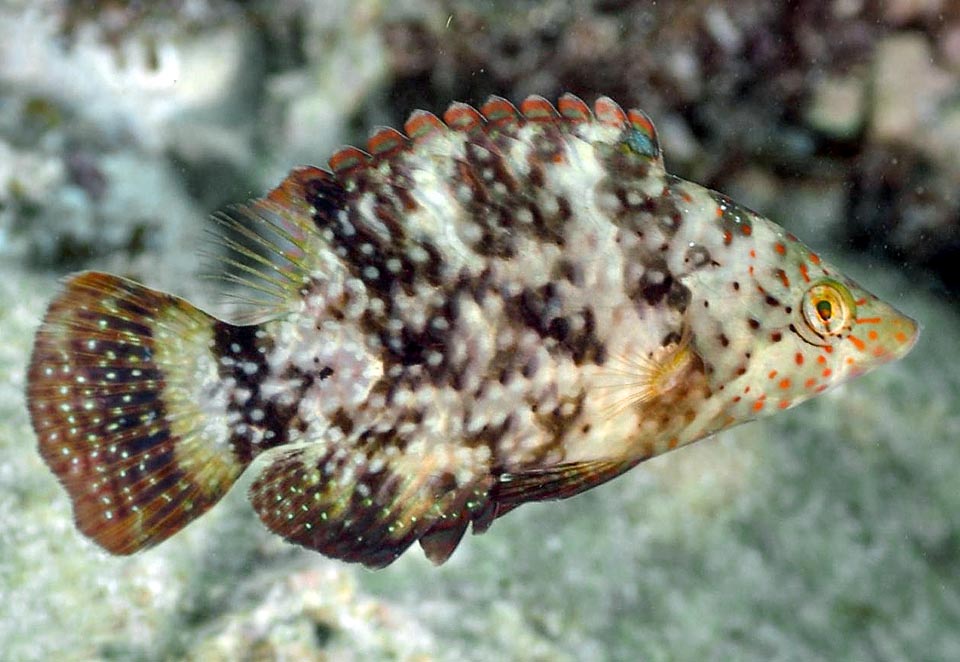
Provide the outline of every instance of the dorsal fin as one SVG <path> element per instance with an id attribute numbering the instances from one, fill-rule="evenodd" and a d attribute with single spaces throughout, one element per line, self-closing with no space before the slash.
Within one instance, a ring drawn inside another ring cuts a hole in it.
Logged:
<path id="1" fill-rule="evenodd" d="M 566 93 L 559 98 L 558 103 L 558 109 L 561 115 L 567 120 L 576 123 L 589 122 L 594 120 L 593 115 L 589 108 L 589 106 L 578 97 L 570 93 Z"/>
<path id="2" fill-rule="evenodd" d="M 520 120 L 519 112 L 513 104 L 503 97 L 491 95 L 484 103 L 481 107 L 481 112 L 489 124 L 498 127 L 505 127 L 519 124 Z"/>
<path id="3" fill-rule="evenodd" d="M 468 104 L 457 102 L 453 102 L 444 113 L 444 120 L 449 127 L 454 130 L 468 132 L 476 130 L 484 126 L 485 121 L 482 115 L 474 108 Z"/>
<path id="4" fill-rule="evenodd" d="M 610 98 L 605 96 L 600 96 L 595 102 L 594 109 L 597 120 L 601 123 L 618 128 L 627 128 L 627 116 L 622 107 Z"/>
<path id="5" fill-rule="evenodd" d="M 335 151 L 328 161 L 328 165 L 333 172 L 339 176 L 341 176 L 367 165 L 371 158 L 370 154 L 354 146 L 344 146 Z"/>
<path id="6" fill-rule="evenodd" d="M 655 127 L 651 119 L 642 111 L 638 109 L 629 109 L 628 114 L 628 119 L 631 129 L 631 134 L 627 141 L 633 150 L 652 159 L 663 168 L 663 160 L 661 147 Z"/>
<path id="7" fill-rule="evenodd" d="M 560 117 L 557 111 L 551 103 L 543 97 L 538 95 L 529 95 L 521 104 L 520 109 L 526 119 L 533 122 L 555 123 Z"/>
<path id="8" fill-rule="evenodd" d="M 333 213 L 344 204 L 346 194 L 341 183 L 377 163 L 395 158 L 411 147 L 450 131 L 474 134 L 469 140 L 492 129 L 507 134 L 528 122 L 543 125 L 547 131 L 580 130 L 577 126 L 595 121 L 625 132 L 621 144 L 631 151 L 662 166 L 662 157 L 657 133 L 649 117 L 640 110 L 625 111 L 609 97 L 601 97 L 596 100 L 593 114 L 583 101 L 570 93 L 559 98 L 556 108 L 543 96 L 531 95 L 522 102 L 519 110 L 503 97 L 490 96 L 479 111 L 466 103 L 453 102 L 445 112 L 442 120 L 431 113 L 420 110 L 413 112 L 404 125 L 406 134 L 389 127 L 378 128 L 368 140 L 368 152 L 353 146 L 340 147 L 329 159 L 330 172 L 314 167 L 299 167 L 263 199 L 237 206 L 215 216 L 226 232 L 222 242 L 231 252 L 224 261 L 230 266 L 229 280 L 245 285 L 258 294 L 245 302 L 253 309 L 244 321 L 261 321 L 269 314 L 282 313 L 300 301 L 300 290 L 321 267 L 324 241 L 317 230 L 316 216 Z"/>
<path id="9" fill-rule="evenodd" d="M 368 150 L 373 156 L 381 158 L 387 158 L 400 151 L 406 147 L 409 143 L 408 137 L 396 130 L 390 127 L 378 127 L 368 140 Z"/>
<path id="10" fill-rule="evenodd" d="M 421 142 L 448 130 L 441 120 L 435 114 L 422 110 L 416 110 L 409 117 L 404 126 L 406 133 L 414 142 Z"/>
<path id="11" fill-rule="evenodd" d="M 318 211 L 310 201 L 310 195 L 321 197 L 326 190 L 331 209 L 342 203 L 337 193 L 343 190 L 332 174 L 310 166 L 294 169 L 283 182 L 264 197 L 247 204 L 233 206 L 212 216 L 222 229 L 215 240 L 227 249 L 226 254 L 215 256 L 226 268 L 223 278 L 243 287 L 245 291 L 231 294 L 242 306 L 238 319 L 249 322 L 261 321 L 294 309 L 302 299 L 302 288 L 324 270 L 322 246 L 324 242 L 317 229 L 313 216 Z"/>

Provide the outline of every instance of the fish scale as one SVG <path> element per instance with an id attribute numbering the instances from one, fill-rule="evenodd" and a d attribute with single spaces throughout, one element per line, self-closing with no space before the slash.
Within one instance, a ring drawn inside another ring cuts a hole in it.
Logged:
<path id="1" fill-rule="evenodd" d="M 128 554 L 165 540 L 215 504 L 256 456 L 266 456 L 249 496 L 262 522 L 287 540 L 341 559 L 381 568 L 417 541 L 437 564 L 449 558 L 470 524 L 477 533 L 523 502 L 569 497 L 620 475 L 646 459 L 753 418 L 790 407 L 907 352 L 917 339 L 917 324 L 867 292 L 774 223 L 716 193 L 666 173 L 655 128 L 647 116 L 602 97 L 591 108 L 567 94 L 554 106 L 541 97 L 528 97 L 518 109 L 496 96 L 477 109 L 455 102 L 441 118 L 417 110 L 401 131 L 378 128 L 364 150 L 346 146 L 331 157 L 328 170 L 301 166 L 264 198 L 220 214 L 228 279 L 241 285 L 250 310 L 242 325 L 217 319 L 181 299 L 108 274 L 85 272 L 72 276 L 51 304 L 36 337 L 28 378 L 28 403 L 41 454 L 67 489 L 80 530 L 110 552 Z"/>

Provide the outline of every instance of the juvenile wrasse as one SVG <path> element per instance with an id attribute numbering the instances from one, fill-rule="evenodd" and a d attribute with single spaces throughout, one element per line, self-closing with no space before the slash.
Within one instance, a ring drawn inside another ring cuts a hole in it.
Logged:
<path id="1" fill-rule="evenodd" d="M 455 102 L 440 119 L 424 111 L 413 112 L 402 133 L 384 127 L 370 138 L 367 152 L 349 146 L 333 154 L 328 170 L 301 166 L 264 198 L 221 215 L 229 272 L 250 294 L 257 323 L 233 324 L 215 318 L 179 298 L 103 272 L 71 275 L 37 331 L 28 377 L 29 408 L 42 457 L 67 489 L 79 530 L 111 553 L 128 554 L 165 540 L 216 503 L 257 455 L 265 455 L 249 496 L 264 525 L 288 540 L 333 557 L 381 568 L 417 541 L 436 564 L 448 559 L 471 522 L 475 533 L 523 502 L 570 497 L 621 474 L 644 460 L 753 418 L 783 410 L 908 352 L 918 335 L 918 324 L 861 288 L 779 226 L 715 192 L 666 173 L 655 128 L 647 116 L 600 97 L 592 112 L 579 98 L 565 94 L 555 107 L 541 97 L 528 97 L 518 109 L 494 96 L 479 109 Z"/>

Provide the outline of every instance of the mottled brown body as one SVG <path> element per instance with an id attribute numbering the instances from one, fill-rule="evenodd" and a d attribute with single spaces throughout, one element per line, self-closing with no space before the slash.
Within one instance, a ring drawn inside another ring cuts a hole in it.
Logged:
<path id="1" fill-rule="evenodd" d="M 647 458 L 774 409 L 785 408 L 909 349 L 916 325 L 845 279 L 779 227 L 719 195 L 665 173 L 654 127 L 644 115 L 600 98 L 593 114 L 579 99 L 565 95 L 557 108 L 534 96 L 517 110 L 494 97 L 479 112 L 462 104 L 451 105 L 442 122 L 428 113 L 414 113 L 402 134 L 386 128 L 370 138 L 370 154 L 348 147 L 330 159 L 331 170 L 300 168 L 266 198 L 223 217 L 233 277 L 264 297 L 255 306 L 260 322 L 242 327 L 215 320 L 180 300 L 101 273 L 76 275 L 50 310 L 38 336 L 28 391 L 42 453 L 74 498 L 79 528 L 111 551 L 126 553 L 164 539 L 216 500 L 254 457 L 265 453 L 268 461 L 251 488 L 252 503 L 267 526 L 292 541 L 338 558 L 382 567 L 418 539 L 432 561 L 445 561 L 471 522 L 476 532 L 524 501 L 566 497 L 606 481 Z"/>

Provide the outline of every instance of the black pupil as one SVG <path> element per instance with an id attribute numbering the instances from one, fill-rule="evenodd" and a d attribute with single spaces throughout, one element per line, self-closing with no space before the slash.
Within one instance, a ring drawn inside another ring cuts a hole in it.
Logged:
<path id="1" fill-rule="evenodd" d="M 816 303 L 816 309 L 819 316 L 823 321 L 827 321 L 831 319 L 832 315 L 832 306 L 830 302 L 826 300 L 822 300 Z"/>

